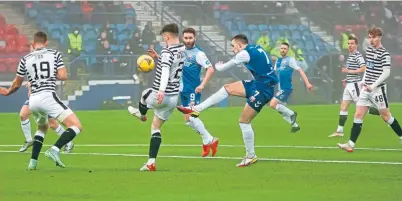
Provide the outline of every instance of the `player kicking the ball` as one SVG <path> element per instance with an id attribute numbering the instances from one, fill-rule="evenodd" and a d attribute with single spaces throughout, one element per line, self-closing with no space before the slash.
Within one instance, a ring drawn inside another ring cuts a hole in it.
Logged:
<path id="1" fill-rule="evenodd" d="M 278 83 L 278 79 L 275 74 L 270 56 L 259 46 L 248 44 L 247 36 L 240 34 L 233 37 L 231 43 L 233 50 L 236 55 L 233 59 L 225 63 L 218 62 L 215 66 L 215 70 L 222 71 L 234 67 L 240 64 L 245 64 L 246 68 L 251 72 L 255 79 L 256 80 L 247 80 L 239 81 L 225 85 L 218 91 L 203 102 L 198 105 L 187 107 L 179 106 L 178 110 L 185 114 L 189 114 L 194 117 L 198 117 L 200 112 L 220 102 L 229 96 L 229 95 L 247 98 L 247 103 L 244 108 L 239 120 L 239 125 L 242 131 L 244 141 L 246 150 L 246 155 L 236 167 L 245 167 L 257 162 L 257 156 L 254 149 L 254 132 L 251 123 L 260 111 L 271 99 L 274 93 L 274 86 Z"/>
<path id="2" fill-rule="evenodd" d="M 146 116 L 148 109 L 154 108 L 154 116 L 151 127 L 151 135 L 149 153 L 149 158 L 147 162 L 140 170 L 143 171 L 155 171 L 156 169 L 155 161 L 162 141 L 161 128 L 164 122 L 168 120 L 177 105 L 182 72 L 185 56 L 185 47 L 179 43 L 179 29 L 177 24 L 169 24 L 162 27 L 161 34 L 167 46 L 163 48 L 158 59 L 153 87 L 143 91 L 140 101 L 138 109 L 130 106 L 128 110 L 132 115 L 138 118 L 142 121 L 148 120 Z M 156 56 L 150 52 L 152 58 Z"/>
<path id="3" fill-rule="evenodd" d="M 310 83 L 306 75 L 302 69 L 297 65 L 296 59 L 288 55 L 289 47 L 288 43 L 285 42 L 280 45 L 280 53 L 282 57 L 276 60 L 275 70 L 278 71 L 279 83 L 279 89 L 274 98 L 270 102 L 269 106 L 278 111 L 282 115 L 284 120 L 288 122 L 292 127 L 290 132 L 294 133 L 300 130 L 300 126 L 296 123 L 297 113 L 291 110 L 285 106 L 293 90 L 292 77 L 294 70 L 298 71 L 302 78 L 305 83 L 306 87 L 308 91 L 312 91 L 313 87 Z"/>
<path id="4" fill-rule="evenodd" d="M 348 152 L 353 152 L 354 150 L 355 144 L 361 132 L 364 118 L 370 106 L 378 109 L 381 117 L 386 123 L 388 123 L 393 130 L 399 137 L 402 142 L 402 130 L 397 120 L 391 114 L 389 108 L 386 89 L 387 87 L 385 80 L 389 77 L 391 68 L 391 57 L 388 51 L 383 47 L 381 42 L 382 36 L 382 30 L 376 27 L 368 29 L 369 41 L 371 46 L 366 49 L 366 69 L 362 81 L 362 91 L 356 104 L 356 109 L 353 126 L 351 130 L 350 140 L 344 144 L 338 144 L 338 147 Z"/>
<path id="5" fill-rule="evenodd" d="M 56 80 L 67 80 L 67 71 L 64 65 L 61 53 L 55 50 L 45 48 L 47 44 L 47 35 L 43 32 L 37 32 L 34 36 L 34 40 L 33 45 L 34 51 L 22 58 L 17 69 L 17 75 L 9 89 L 0 87 L 0 94 L 6 96 L 10 95 L 17 91 L 21 86 L 26 74 L 31 84 L 31 94 L 29 98 L 29 109 L 32 111 L 34 118 L 38 125 L 38 129 L 34 137 L 31 159 L 27 169 L 32 170 L 36 170 L 38 157 L 43 144 L 45 135 L 48 129 L 48 116 L 56 118 L 68 128 L 59 138 L 51 148 L 45 152 L 45 156 L 55 162 L 58 167 L 65 167 L 59 156 L 60 149 L 75 138 L 82 130 L 82 126 L 79 120 L 72 110 L 63 104 L 57 96 L 55 92 L 56 84 Z"/>

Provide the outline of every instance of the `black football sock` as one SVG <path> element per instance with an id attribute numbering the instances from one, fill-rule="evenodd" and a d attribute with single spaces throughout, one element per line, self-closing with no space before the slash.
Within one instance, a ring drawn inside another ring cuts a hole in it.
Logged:
<path id="1" fill-rule="evenodd" d="M 153 133 L 150 140 L 149 157 L 150 158 L 156 158 L 162 141 L 162 136 L 161 136 L 160 132 L 157 132 Z"/>
<path id="2" fill-rule="evenodd" d="M 357 140 L 360 134 L 362 129 L 363 121 L 361 120 L 357 120 L 355 119 L 351 130 L 351 134 L 350 139 L 352 142 L 356 143 Z"/>
<path id="3" fill-rule="evenodd" d="M 35 134 L 33 141 L 32 153 L 31 158 L 32 159 L 38 160 L 38 157 L 40 153 L 41 149 L 43 145 L 44 139 L 42 136 L 36 135 Z"/>
<path id="4" fill-rule="evenodd" d="M 149 108 L 148 109 L 146 105 L 145 105 L 140 102 L 139 103 L 139 110 L 141 114 L 142 115 L 146 115 Z"/>
<path id="5" fill-rule="evenodd" d="M 348 116 L 349 115 L 339 115 L 339 124 L 338 122 L 339 126 L 345 127 L 344 126 L 347 120 Z"/>
<path id="6" fill-rule="evenodd" d="M 76 133 L 72 128 L 68 128 L 59 138 L 54 145 L 55 146 L 59 148 L 60 149 L 75 138 L 76 134 Z"/>
<path id="7" fill-rule="evenodd" d="M 394 132 L 400 137 L 402 137 L 402 132 L 401 125 L 400 127 L 398 120 L 392 117 L 391 117 L 390 121 L 388 123 L 392 122 L 391 123 L 390 125 Z"/>

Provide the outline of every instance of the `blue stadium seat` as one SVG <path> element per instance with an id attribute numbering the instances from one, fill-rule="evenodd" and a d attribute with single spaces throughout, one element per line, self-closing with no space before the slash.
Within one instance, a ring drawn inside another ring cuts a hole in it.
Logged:
<path id="1" fill-rule="evenodd" d="M 292 40 L 298 40 L 302 39 L 302 38 L 301 34 L 299 30 L 296 30 L 292 31 Z"/>
<path id="2" fill-rule="evenodd" d="M 85 24 L 82 26 L 82 30 L 85 32 L 89 31 L 90 30 L 94 30 L 93 26 L 90 24 Z"/>
<path id="3" fill-rule="evenodd" d="M 114 44 L 110 45 L 110 50 L 114 52 L 120 51 L 119 50 L 119 46 L 117 45 L 112 45 Z"/>
<path id="4" fill-rule="evenodd" d="M 297 30 L 298 29 L 298 25 L 295 25 L 293 24 L 288 26 L 289 30 L 294 31 L 292 30 Z"/>
<path id="5" fill-rule="evenodd" d="M 261 24 L 258 26 L 260 31 L 263 32 L 268 30 L 268 26 L 265 24 Z"/>
<path id="6" fill-rule="evenodd" d="M 315 49 L 313 42 L 309 41 L 306 41 L 305 43 L 305 47 L 307 51 L 309 51 Z"/>
<path id="7" fill-rule="evenodd" d="M 251 38 L 251 34 L 250 31 L 246 30 L 241 32 L 243 33 L 241 34 L 243 34 L 248 38 L 250 39 Z"/>
<path id="8" fill-rule="evenodd" d="M 231 35 L 234 36 L 239 34 L 239 31 L 235 30 L 237 31 L 231 31 Z"/>
<path id="9" fill-rule="evenodd" d="M 229 30 L 231 30 L 231 29 L 233 22 L 234 21 L 228 20 L 227 19 L 224 23 L 225 28 Z"/>
<path id="10" fill-rule="evenodd" d="M 61 38 L 62 34 L 62 32 L 58 29 L 54 29 L 50 32 L 51 34 L 50 33 L 51 38 L 58 40 Z"/>
<path id="11" fill-rule="evenodd" d="M 251 31 L 257 31 L 258 30 L 258 26 L 254 24 L 249 24 L 248 26 L 248 30 Z"/>
<path id="12" fill-rule="evenodd" d="M 121 44 L 126 44 L 128 41 L 128 35 L 124 34 L 119 34 L 117 38 L 120 45 Z"/>
<path id="13" fill-rule="evenodd" d="M 85 52 L 89 53 L 89 54 L 97 52 L 96 51 L 96 43 L 94 42 L 87 42 L 86 44 L 85 42 L 84 48 L 83 46 Z"/>
<path id="14" fill-rule="evenodd" d="M 251 40 L 255 42 L 256 41 L 257 41 L 260 36 L 260 32 L 258 31 L 253 31 L 251 34 Z"/>
<path id="15" fill-rule="evenodd" d="M 126 30 L 126 24 L 116 24 L 116 28 L 118 33 L 122 32 L 125 28 Z"/>
<path id="16" fill-rule="evenodd" d="M 83 33 L 83 39 L 86 40 L 96 40 L 98 37 L 98 35 L 95 30 L 88 30 L 88 31 Z"/>
<path id="17" fill-rule="evenodd" d="M 282 31 L 288 30 L 288 26 L 286 25 L 279 25 L 278 29 L 279 29 L 280 32 L 284 32 Z"/>

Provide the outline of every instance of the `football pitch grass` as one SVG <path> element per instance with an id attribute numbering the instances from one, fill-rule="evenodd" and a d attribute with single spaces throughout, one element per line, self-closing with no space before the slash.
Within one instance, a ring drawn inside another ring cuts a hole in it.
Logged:
<path id="1" fill-rule="evenodd" d="M 241 132 L 237 122 L 243 108 L 212 108 L 202 113 L 200 117 L 213 135 L 220 138 L 220 147 L 215 158 L 201 158 L 201 138 L 190 128 L 183 124 L 183 116 L 177 110 L 162 129 L 163 140 L 158 159 L 156 172 L 140 172 L 139 168 L 146 162 L 150 135 L 150 122 L 142 123 L 124 111 L 93 111 L 77 112 L 85 129 L 75 140 L 76 146 L 73 154 L 62 154 L 62 160 L 68 167 L 62 170 L 41 154 L 36 172 L 26 170 L 30 158 L 31 148 L 25 153 L 16 152 L 24 140 L 20 127 L 18 114 L 0 114 L 0 132 L 2 136 L 0 143 L 0 201 L 11 201 L 55 201 L 79 200 L 86 201 L 126 201 L 130 200 L 155 201 L 241 201 L 251 200 L 300 201 L 346 200 L 355 201 L 402 200 L 402 145 L 392 130 L 378 116 L 369 116 L 365 119 L 362 133 L 354 153 L 346 153 L 336 148 L 336 143 L 347 141 L 353 120 L 354 105 L 350 111 L 343 138 L 327 138 L 337 128 L 339 105 L 312 106 L 290 106 L 299 113 L 298 120 L 301 130 L 295 134 L 290 134 L 290 127 L 279 114 L 268 108 L 264 109 L 253 123 L 259 162 L 247 168 L 236 168 L 235 166 L 245 154 Z M 57 138 L 53 131 L 48 132 L 42 152 L 46 151 Z M 402 105 L 391 104 L 393 115 L 402 122 Z M 33 133 L 35 126 L 32 122 Z"/>

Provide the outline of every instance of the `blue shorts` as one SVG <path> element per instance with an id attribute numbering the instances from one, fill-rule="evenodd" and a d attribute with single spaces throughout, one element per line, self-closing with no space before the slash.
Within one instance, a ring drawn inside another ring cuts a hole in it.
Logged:
<path id="1" fill-rule="evenodd" d="M 181 105 L 185 107 L 193 105 L 197 105 L 200 104 L 201 94 L 199 93 L 181 92 L 180 95 L 180 99 Z"/>
<path id="2" fill-rule="evenodd" d="M 288 99 L 290 96 L 292 92 L 292 90 L 277 90 L 279 91 L 275 94 L 275 98 L 282 102 L 283 103 L 287 103 Z"/>
<path id="3" fill-rule="evenodd" d="M 254 80 L 243 80 L 242 82 L 245 89 L 247 101 L 248 105 L 253 108 L 256 112 L 260 112 L 263 107 L 272 99 L 274 92 L 274 86 L 270 86 L 266 84 L 258 82 Z M 252 103 L 249 97 L 253 97 L 252 96 L 256 99 Z"/>
<path id="4" fill-rule="evenodd" d="M 29 100 L 26 100 L 23 105 L 24 106 L 29 106 Z M 48 115 L 48 118 L 54 118 L 52 117 Z"/>

